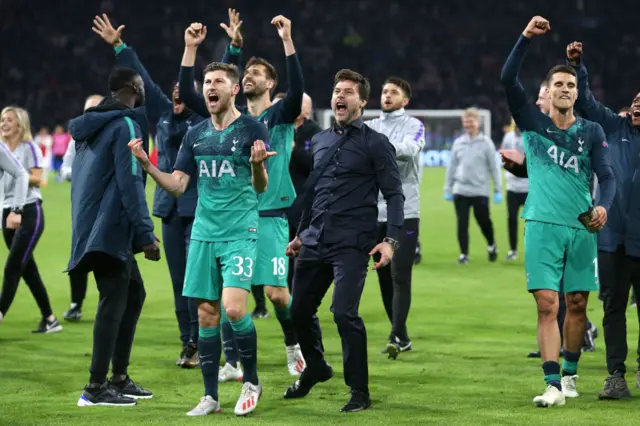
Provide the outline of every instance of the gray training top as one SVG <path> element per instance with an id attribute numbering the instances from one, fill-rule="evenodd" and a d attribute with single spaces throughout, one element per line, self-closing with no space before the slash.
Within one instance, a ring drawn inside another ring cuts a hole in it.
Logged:
<path id="1" fill-rule="evenodd" d="M 454 141 L 450 155 L 450 162 L 446 172 L 445 183 L 445 193 L 470 197 L 480 196 L 487 197 L 492 195 L 490 183 L 492 179 L 495 193 L 502 192 L 502 183 L 500 169 L 496 160 L 496 148 L 491 139 L 481 133 L 473 137 L 465 133 Z"/>
<path id="2" fill-rule="evenodd" d="M 43 159 L 41 151 L 33 142 L 27 141 L 19 144 L 13 153 L 27 173 L 33 168 L 41 168 L 43 163 Z M 16 179 L 10 175 L 5 175 L 3 178 L 4 195 L 3 208 L 10 208 L 14 206 L 14 199 L 18 190 Z M 26 197 L 23 204 L 30 204 L 42 199 L 40 188 L 36 187 L 28 186 Z"/>
<path id="3" fill-rule="evenodd" d="M 23 208 L 29 187 L 29 174 L 22 166 L 17 158 L 12 154 L 4 143 L 0 141 L 0 200 L 4 199 L 5 180 L 11 177 L 14 189 L 10 202 L 3 201 L 3 205 L 12 208 Z"/>
<path id="4" fill-rule="evenodd" d="M 398 168 L 401 175 L 403 192 L 405 197 L 404 214 L 405 219 L 420 218 L 420 153 L 425 144 L 425 137 L 424 124 L 418 119 L 407 114 L 404 108 L 388 113 L 383 112 L 379 118 L 366 121 L 365 124 L 374 130 L 385 135 L 395 148 Z M 387 205 L 382 194 L 379 194 L 378 205 L 378 222 L 387 222 Z"/>

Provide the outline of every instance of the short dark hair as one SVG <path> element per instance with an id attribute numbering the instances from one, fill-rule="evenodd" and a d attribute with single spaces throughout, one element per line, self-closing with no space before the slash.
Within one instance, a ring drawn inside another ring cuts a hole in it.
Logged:
<path id="1" fill-rule="evenodd" d="M 248 61 L 245 66 L 245 71 L 252 66 L 256 65 L 260 65 L 264 66 L 266 70 L 266 74 L 267 78 L 274 81 L 274 91 L 278 84 L 278 75 L 276 70 L 274 66 L 265 59 L 258 57 L 251 57 Z"/>
<path id="2" fill-rule="evenodd" d="M 352 70 L 347 69 L 343 69 L 337 72 L 334 79 L 334 88 L 339 82 L 344 81 L 350 81 L 358 84 L 358 89 L 361 100 L 369 101 L 369 98 L 371 89 L 369 80 L 359 73 Z"/>
<path id="3" fill-rule="evenodd" d="M 206 66 L 203 72 L 203 77 L 206 77 L 207 73 L 216 71 L 220 70 L 225 72 L 227 76 L 234 84 L 238 84 L 240 80 L 239 72 L 237 66 L 233 64 L 230 64 L 218 62 L 212 62 Z"/>
<path id="4" fill-rule="evenodd" d="M 284 92 L 280 92 L 278 93 L 272 98 L 277 99 L 283 99 L 286 95 L 286 93 Z"/>
<path id="5" fill-rule="evenodd" d="M 551 82 L 554 75 L 558 73 L 566 73 L 571 75 L 577 78 L 577 74 L 574 68 L 570 66 L 566 65 L 556 65 L 550 69 L 545 80 L 547 83 L 547 87 Z"/>
<path id="6" fill-rule="evenodd" d="M 546 78 L 541 82 L 540 87 L 547 88 L 548 88 L 549 84 L 548 80 Z"/>
<path id="7" fill-rule="evenodd" d="M 398 86 L 404 93 L 407 98 L 410 99 L 412 95 L 412 92 L 410 84 L 405 80 L 401 78 L 393 76 L 391 76 L 386 79 L 383 84 L 383 89 L 386 84 L 392 84 Z"/>
<path id="8" fill-rule="evenodd" d="M 108 82 L 109 90 L 113 93 L 117 92 L 127 87 L 132 86 L 134 79 L 140 75 L 134 70 L 130 68 L 122 67 L 117 67 L 112 70 L 109 76 Z"/>

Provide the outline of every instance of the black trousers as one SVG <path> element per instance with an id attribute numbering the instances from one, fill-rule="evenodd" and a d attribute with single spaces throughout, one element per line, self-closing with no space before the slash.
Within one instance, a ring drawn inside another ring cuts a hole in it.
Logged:
<path id="1" fill-rule="evenodd" d="M 88 273 L 83 270 L 74 270 L 69 273 L 69 278 L 71 290 L 71 302 L 75 304 L 81 309 L 83 303 L 86 296 L 88 281 Z"/>
<path id="2" fill-rule="evenodd" d="M 15 230 L 6 228 L 6 219 L 11 210 L 4 208 L 2 218 L 2 230 L 5 243 L 10 250 L 5 263 L 2 289 L 0 293 L 0 311 L 5 316 L 15 297 L 20 280 L 24 279 L 34 297 L 43 317 L 52 316 L 52 310 L 47 292 L 40 275 L 37 265 L 33 256 L 33 252 L 44 230 L 45 220 L 40 201 L 24 205 L 21 225 Z"/>
<path id="3" fill-rule="evenodd" d="M 315 247 L 303 246 L 297 259 L 293 287 L 293 298 L 291 308 L 291 314 L 302 352 L 310 372 L 324 367 L 324 350 L 320 325 L 316 314 L 324 296 L 334 281 L 334 289 L 331 310 L 341 338 L 345 384 L 352 389 L 368 393 L 368 368 L 366 331 L 363 321 L 359 316 L 358 310 L 367 272 L 369 257 L 368 252 L 355 248 L 334 248 L 322 245 Z"/>
<path id="4" fill-rule="evenodd" d="M 105 383 L 110 363 L 112 363 L 112 371 L 114 375 L 126 375 L 128 368 L 132 346 L 137 324 L 146 295 L 142 278 L 135 258 L 131 256 L 125 263 L 103 253 L 91 253 L 88 260 L 89 269 L 93 271 L 99 293 L 99 300 L 94 327 L 94 332 L 92 360 L 90 370 L 90 383 Z"/>
<path id="5" fill-rule="evenodd" d="M 489 198 L 481 196 L 470 197 L 459 195 L 454 195 L 453 198 L 457 219 L 457 234 L 461 254 L 467 255 L 469 246 L 469 216 L 470 208 L 473 208 L 475 218 L 489 246 L 495 245 L 493 225 L 490 217 L 489 202 Z"/>
<path id="6" fill-rule="evenodd" d="M 419 235 L 419 219 L 405 219 L 404 224 L 404 231 L 398 251 L 396 252 L 390 265 L 377 270 L 384 307 L 392 326 L 390 335 L 390 339 L 395 336 L 404 341 L 410 341 L 407 330 L 406 323 L 411 303 L 411 288 L 412 272 Z M 382 242 L 387 232 L 387 222 L 379 223 L 378 232 L 378 243 Z M 379 261 L 380 255 L 375 255 L 374 260 Z"/>
<path id="7" fill-rule="evenodd" d="M 507 191 L 507 215 L 510 250 L 517 251 L 518 241 L 518 224 L 520 207 L 524 206 L 528 193 L 515 192 L 511 191 Z"/>
<path id="8" fill-rule="evenodd" d="M 620 247 L 615 253 L 598 252 L 598 266 L 601 294 L 603 298 L 604 311 L 603 324 L 606 349 L 607 368 L 611 375 L 615 371 L 626 372 L 625 363 L 628 351 L 627 338 L 627 328 L 626 313 L 630 289 L 633 285 L 636 294 L 640 294 L 640 258 L 627 256 L 624 248 Z M 640 337 L 637 347 L 640 348 Z M 638 360 L 640 364 L 640 351 Z"/>
<path id="9" fill-rule="evenodd" d="M 198 311 L 196 299 L 184 297 L 182 293 L 184 285 L 188 249 L 191 237 L 191 231 L 194 219 L 193 217 L 180 217 L 175 207 L 168 217 L 162 220 L 162 231 L 164 243 L 164 249 L 173 289 L 175 313 L 177 319 L 181 342 L 184 347 L 190 341 L 197 343 L 198 337 Z"/>

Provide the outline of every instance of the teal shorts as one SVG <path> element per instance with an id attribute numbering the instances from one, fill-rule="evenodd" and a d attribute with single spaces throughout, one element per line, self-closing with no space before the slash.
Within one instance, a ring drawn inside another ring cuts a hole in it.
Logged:
<path id="1" fill-rule="evenodd" d="M 253 278 L 253 285 L 258 286 L 265 285 L 279 287 L 286 287 L 289 265 L 289 260 L 285 253 L 289 240 L 289 229 L 287 220 L 280 217 L 259 217 L 259 231 L 256 268 Z"/>
<path id="2" fill-rule="evenodd" d="M 573 292 L 587 292 L 599 290 L 599 282 L 597 266 L 597 237 L 595 233 L 591 233 L 584 229 L 579 229 L 566 226 L 534 221 L 527 221 L 525 225 L 524 245 L 525 249 L 525 266 L 528 292 L 542 289 L 568 293 Z"/>
<path id="3" fill-rule="evenodd" d="M 191 239 L 189 246 L 183 292 L 183 296 L 193 298 L 216 301 L 221 299 L 223 288 L 231 287 L 244 289 L 250 291 L 256 262 L 257 240 L 240 240 L 224 242 L 206 242 Z"/>

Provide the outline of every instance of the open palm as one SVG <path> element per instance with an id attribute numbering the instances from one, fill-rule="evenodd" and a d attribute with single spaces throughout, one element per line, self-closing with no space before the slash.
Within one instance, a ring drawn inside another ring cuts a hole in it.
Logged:
<path id="1" fill-rule="evenodd" d="M 122 44 L 121 38 L 121 34 L 125 27 L 124 25 L 119 26 L 116 30 L 112 25 L 107 15 L 103 13 L 102 17 L 96 15 L 93 21 L 94 26 L 92 27 L 92 31 L 99 35 L 103 40 L 112 45 Z"/>

